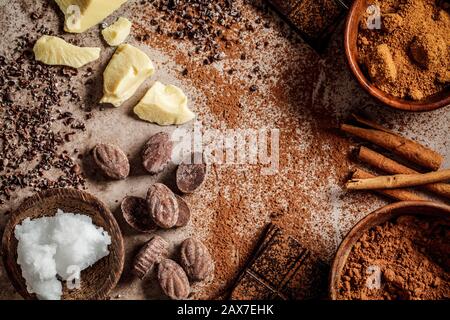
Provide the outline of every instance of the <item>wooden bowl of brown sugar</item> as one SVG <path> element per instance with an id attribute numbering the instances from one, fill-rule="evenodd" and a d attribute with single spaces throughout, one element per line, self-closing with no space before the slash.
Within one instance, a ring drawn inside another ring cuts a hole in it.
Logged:
<path id="1" fill-rule="evenodd" d="M 25 280 L 22 276 L 22 271 L 17 261 L 18 255 L 17 250 L 18 242 L 14 234 L 16 226 L 28 218 L 33 219 L 44 217 L 54 216 L 58 209 L 68 213 L 82 214 L 91 218 L 94 225 L 103 228 L 111 238 L 111 243 L 108 247 L 109 254 L 81 272 L 80 285 L 79 289 L 70 290 L 63 284 L 62 300 L 84 300 L 107 299 L 109 293 L 116 285 L 121 275 L 124 264 L 124 251 L 123 238 L 119 227 L 113 215 L 104 203 L 89 193 L 73 189 L 52 189 L 35 195 L 25 200 L 16 211 L 11 214 L 4 231 L 2 243 L 2 253 L 4 265 L 8 275 L 15 289 L 26 299 L 36 299 L 36 295 L 28 292 Z"/>
<path id="2" fill-rule="evenodd" d="M 450 206 L 434 202 L 422 201 L 405 201 L 386 206 L 370 214 L 361 220 L 349 233 L 342 242 L 337 252 L 331 268 L 329 284 L 329 292 L 331 300 L 403 300 L 422 299 L 431 300 L 448 298 L 450 294 Z"/>
<path id="3" fill-rule="evenodd" d="M 444 80 L 443 89 L 428 95 L 423 94 L 420 90 L 418 91 L 411 85 L 403 85 L 413 93 L 409 95 L 413 97 L 418 96 L 419 98 L 413 99 L 407 96 L 401 97 L 405 94 L 397 95 L 388 93 L 389 90 L 382 90 L 372 81 L 367 71 L 362 65 L 359 58 L 358 37 L 360 30 L 360 23 L 365 16 L 367 8 L 372 3 L 367 0 L 354 0 L 347 18 L 345 29 L 344 43 L 346 56 L 349 67 L 359 84 L 372 96 L 386 105 L 399 110 L 416 112 L 423 111 L 430 111 L 450 105 L 450 84 L 448 80 Z M 408 83 L 417 76 L 417 74 L 406 76 Z M 410 54 L 403 49 L 402 58 L 406 59 Z M 396 86 L 399 80 L 397 76 L 396 80 L 392 81 L 391 86 Z M 448 78 L 450 72 L 441 68 L 442 72 L 446 72 L 444 77 Z M 425 78 L 419 78 L 414 81 L 422 82 Z M 415 70 L 419 73 L 420 68 L 414 66 Z M 396 49 L 391 48 L 391 52 Z M 384 17 L 382 13 L 382 22 Z"/>

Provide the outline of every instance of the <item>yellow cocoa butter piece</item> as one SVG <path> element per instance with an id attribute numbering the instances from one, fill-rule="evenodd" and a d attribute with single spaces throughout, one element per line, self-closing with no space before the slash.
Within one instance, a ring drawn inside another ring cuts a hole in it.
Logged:
<path id="1" fill-rule="evenodd" d="M 71 44 L 58 37 L 44 35 L 36 42 L 33 49 L 36 60 L 37 60 L 49 65 L 62 65 L 77 68 L 81 67 L 99 58 L 101 49 L 92 47 L 79 47 Z"/>
<path id="2" fill-rule="evenodd" d="M 55 1 L 65 16 L 65 31 L 73 33 L 81 33 L 102 21 L 120 7 L 124 3 L 128 0 L 55 0 Z"/>
<path id="3" fill-rule="evenodd" d="M 187 106 L 188 99 L 181 89 L 172 85 L 165 85 L 157 81 L 148 91 L 139 103 L 135 106 L 134 111 L 137 116 L 141 119 L 149 122 L 156 123 L 162 126 L 167 125 L 179 125 L 191 121 L 196 116 Z"/>
<path id="4" fill-rule="evenodd" d="M 103 74 L 104 78 L 104 85 L 103 87 L 104 95 L 100 102 L 103 103 L 110 103 L 117 107 L 121 105 L 132 96 L 143 82 L 153 74 L 155 70 L 152 62 L 148 56 L 141 50 L 129 44 L 121 44 L 116 50 Z"/>
<path id="5" fill-rule="evenodd" d="M 103 30 L 102 29 L 102 33 L 104 40 L 111 46 L 117 46 L 124 42 L 128 36 L 131 30 L 132 23 L 126 18 L 120 17 L 116 22 Z"/>

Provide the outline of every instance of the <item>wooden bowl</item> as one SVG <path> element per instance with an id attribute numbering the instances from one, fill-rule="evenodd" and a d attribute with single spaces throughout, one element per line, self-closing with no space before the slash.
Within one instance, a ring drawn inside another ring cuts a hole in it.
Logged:
<path id="1" fill-rule="evenodd" d="M 25 281 L 22 276 L 21 268 L 17 263 L 17 240 L 14 235 L 15 226 L 27 218 L 33 219 L 45 216 L 54 216 L 58 208 L 66 212 L 85 214 L 91 217 L 95 225 L 102 227 L 110 234 L 112 243 L 109 247 L 110 254 L 88 268 L 81 272 L 81 289 L 69 291 L 64 284 L 62 300 L 83 300 L 106 299 L 111 289 L 115 287 L 122 273 L 124 262 L 124 249 L 123 240 L 120 229 L 114 217 L 104 203 L 95 197 L 87 193 L 73 189 L 52 189 L 38 194 L 27 199 L 21 205 L 11 216 L 5 227 L 2 244 L 3 261 L 8 275 L 15 289 L 26 299 L 36 299 L 35 294 L 28 293 Z"/>
<path id="2" fill-rule="evenodd" d="M 406 215 L 412 216 L 438 217 L 446 219 L 450 219 L 450 206 L 430 201 L 405 201 L 386 206 L 370 214 L 361 220 L 348 234 L 342 242 L 337 252 L 331 268 L 329 283 L 329 295 L 332 300 L 336 300 L 338 295 L 338 286 L 340 282 L 343 269 L 354 245 L 368 230 L 383 223 L 401 216 Z"/>
<path id="3" fill-rule="evenodd" d="M 379 89 L 373 84 L 371 82 L 362 71 L 358 63 L 357 39 L 360 20 L 368 5 L 368 0 L 355 0 L 352 5 L 348 15 L 345 28 L 344 45 L 348 64 L 350 69 L 361 86 L 371 95 L 383 103 L 393 108 L 405 111 L 413 111 L 417 112 L 422 111 L 430 111 L 450 105 L 450 88 L 447 88 L 441 92 L 434 95 L 430 96 L 423 100 L 417 101 L 401 99 L 391 95 Z"/>

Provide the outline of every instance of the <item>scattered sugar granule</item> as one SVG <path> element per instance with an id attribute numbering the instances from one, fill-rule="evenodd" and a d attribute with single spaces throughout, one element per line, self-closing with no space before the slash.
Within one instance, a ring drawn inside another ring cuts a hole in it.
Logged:
<path id="1" fill-rule="evenodd" d="M 56 215 L 51 217 L 44 217 L 32 220 L 28 218 L 15 227 L 15 236 L 18 241 L 17 251 L 18 255 L 17 261 L 22 270 L 22 275 L 26 281 L 28 293 L 35 293 L 39 300 L 60 300 L 62 295 L 62 283 L 58 280 L 57 276 L 64 280 L 83 280 L 79 278 L 79 273 L 109 254 L 108 246 L 111 242 L 111 237 L 103 228 L 95 226 L 90 217 L 80 214 L 66 213 L 58 209 Z"/>

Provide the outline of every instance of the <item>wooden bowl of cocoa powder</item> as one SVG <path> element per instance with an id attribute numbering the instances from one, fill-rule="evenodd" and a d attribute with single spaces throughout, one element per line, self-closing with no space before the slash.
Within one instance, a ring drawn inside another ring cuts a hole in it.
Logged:
<path id="1" fill-rule="evenodd" d="M 450 297 L 450 206 L 434 202 L 424 201 L 405 201 L 386 206 L 370 214 L 361 220 L 348 234 L 342 242 L 337 252 L 331 268 L 329 283 L 329 292 L 331 300 L 375 300 L 446 299 Z"/>
<path id="2" fill-rule="evenodd" d="M 398 29 L 393 31 L 399 34 L 400 39 L 394 39 L 393 43 L 389 44 L 392 55 L 395 62 L 408 60 L 411 65 L 406 72 L 405 65 L 400 65 L 395 73 L 398 77 L 385 87 L 386 91 L 381 89 L 383 85 L 376 85 L 361 61 L 359 45 L 361 43 L 360 30 L 361 21 L 367 18 L 366 10 L 373 1 L 363 0 L 355 0 L 352 5 L 347 18 L 345 29 L 344 43 L 347 61 L 351 71 L 360 85 L 372 96 L 386 105 L 399 110 L 416 112 L 423 111 L 430 111 L 450 105 L 450 88 L 448 63 L 446 68 L 440 68 L 439 70 L 444 76 L 443 84 L 438 84 L 437 80 L 433 83 L 425 69 L 411 62 L 412 58 L 408 48 L 412 41 L 411 29 L 415 29 L 414 25 L 407 27 L 407 23 L 415 24 L 406 17 Z M 385 28 L 385 15 L 382 11 L 381 16 L 381 28 Z M 434 37 L 433 32 L 421 29 L 419 32 Z M 448 46 L 448 36 L 444 36 L 444 51 L 446 42 Z M 428 87 L 436 85 L 430 92 L 425 93 Z M 378 45 L 386 39 L 378 39 Z M 442 58 L 444 61 L 448 59 L 449 52 L 447 51 L 447 57 Z M 442 76 L 436 75 L 436 79 L 442 79 Z M 385 30 L 379 32 L 385 35 L 387 32 Z M 400 46 L 399 43 L 404 43 L 405 48 Z M 424 85 L 425 80 L 429 83 Z M 387 91 L 396 92 L 391 94 Z M 407 32 L 411 33 L 409 38 Z M 447 25 L 448 23 L 447 18 L 445 18 Z M 421 25 L 426 22 L 421 21 Z M 403 78 L 399 79 L 401 74 Z M 408 89 L 411 93 L 407 93 Z"/>

